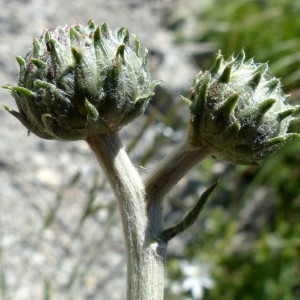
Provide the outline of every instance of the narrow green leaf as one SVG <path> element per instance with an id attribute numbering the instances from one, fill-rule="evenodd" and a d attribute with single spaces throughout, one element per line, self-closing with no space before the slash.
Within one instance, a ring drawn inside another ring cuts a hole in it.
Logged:
<path id="1" fill-rule="evenodd" d="M 218 181 L 217 181 L 204 192 L 199 199 L 196 204 L 190 211 L 183 219 L 183 220 L 176 225 L 172 227 L 166 229 L 162 231 L 162 233 L 157 237 L 161 240 L 167 243 L 169 241 L 176 236 L 180 234 L 188 229 L 195 223 L 199 216 L 205 204 L 216 187 L 218 183 Z"/>

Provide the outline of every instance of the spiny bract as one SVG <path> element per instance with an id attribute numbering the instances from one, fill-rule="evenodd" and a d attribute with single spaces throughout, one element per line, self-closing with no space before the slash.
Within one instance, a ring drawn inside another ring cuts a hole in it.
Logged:
<path id="1" fill-rule="evenodd" d="M 189 139 L 194 147 L 208 146 L 215 157 L 227 161 L 240 164 L 258 164 L 264 159 L 272 154 L 284 144 L 292 138 L 299 137 L 297 133 L 288 133 L 289 126 L 294 118 L 292 114 L 299 110 L 299 106 L 291 106 L 286 101 L 286 97 L 282 91 L 279 80 L 269 75 L 267 64 L 258 64 L 251 60 L 245 61 L 245 54 L 243 50 L 238 56 L 225 60 L 219 51 L 213 66 L 210 70 L 197 75 L 194 81 L 191 99 L 183 99 L 188 103 L 191 113 L 191 123 L 189 129 Z"/>
<path id="2" fill-rule="evenodd" d="M 84 139 L 90 136 L 116 131 L 142 113 L 154 93 L 154 89 L 158 82 L 150 80 L 147 50 L 142 51 L 137 37 L 131 44 L 129 33 L 124 27 L 115 32 L 111 32 L 106 23 L 97 27 L 91 20 L 87 26 L 78 25 L 53 28 L 45 31 L 40 38 L 34 40 L 32 49 L 25 58 L 17 57 L 20 68 L 20 72 L 18 86 L 7 85 L 3 87 L 10 89 L 16 101 L 19 112 L 6 107 L 8 111 L 20 120 L 29 130 L 42 138 L 64 140 L 75 140 Z"/>

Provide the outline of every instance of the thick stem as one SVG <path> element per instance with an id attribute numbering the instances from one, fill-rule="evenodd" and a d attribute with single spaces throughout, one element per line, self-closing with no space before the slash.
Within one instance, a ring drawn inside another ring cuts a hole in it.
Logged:
<path id="1" fill-rule="evenodd" d="M 149 222 L 146 209 L 145 192 L 144 186 L 141 178 L 128 157 L 116 133 L 112 133 L 88 138 L 87 141 L 97 160 L 103 169 L 111 185 L 120 207 L 127 251 L 127 258 L 128 262 L 127 269 L 127 300 L 163 300 L 164 278 L 164 264 L 166 252 L 166 244 L 156 241 L 151 237 L 157 235 L 149 230 Z"/>
<path id="2" fill-rule="evenodd" d="M 183 176 L 194 166 L 209 155 L 211 155 L 211 152 L 209 148 L 205 146 L 198 148 L 191 147 L 187 141 L 183 141 L 178 147 L 174 149 L 172 153 L 166 157 L 154 171 L 145 180 L 145 187 L 147 203 L 148 217 L 151 221 L 151 229 L 153 232 L 157 232 L 159 228 L 163 228 L 161 213 L 162 213 L 163 200 L 166 195 Z"/>

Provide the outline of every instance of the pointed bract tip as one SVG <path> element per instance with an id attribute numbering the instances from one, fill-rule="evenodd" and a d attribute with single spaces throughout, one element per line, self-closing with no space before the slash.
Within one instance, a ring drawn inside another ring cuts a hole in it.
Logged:
<path id="1" fill-rule="evenodd" d="M 11 90 L 11 92 L 14 86 L 10 84 L 6 84 L 1 87 L 4 89 Z"/>
<path id="2" fill-rule="evenodd" d="M 26 67 L 26 63 L 24 59 L 20 56 L 16 56 L 16 60 L 18 63 L 20 67 L 21 68 L 25 68 Z"/>
<path id="3" fill-rule="evenodd" d="M 257 88 L 261 80 L 263 74 L 262 71 L 257 71 L 259 72 L 256 72 L 248 82 L 247 85 L 250 86 L 254 91 Z"/>
<path id="4" fill-rule="evenodd" d="M 49 30 L 46 30 L 44 36 L 44 38 L 46 42 L 50 40 L 52 38 L 51 34 Z"/>
<path id="5" fill-rule="evenodd" d="M 139 39 L 134 35 L 133 34 L 134 42 L 134 51 L 138 57 L 141 55 L 141 47 Z"/>
<path id="6" fill-rule="evenodd" d="M 216 116 L 222 116 L 223 121 L 227 123 L 230 121 L 230 117 L 233 111 L 236 106 L 240 95 L 237 93 L 228 97 L 217 110 L 216 112 Z M 225 123 L 224 125 L 226 125 Z"/>
<path id="7" fill-rule="evenodd" d="M 31 59 L 31 62 L 39 69 L 45 69 L 47 66 L 47 64 L 41 60 L 39 59 Z"/>
<path id="8" fill-rule="evenodd" d="M 229 63 L 228 63 L 226 67 L 224 69 L 218 80 L 219 83 L 229 83 L 231 74 L 231 71 L 233 63 L 231 62 Z"/>
<path id="9" fill-rule="evenodd" d="M 101 33 L 104 38 L 109 38 L 110 34 L 108 26 L 106 22 L 104 22 L 100 27 Z"/>
<path id="10" fill-rule="evenodd" d="M 129 34 L 128 30 L 124 27 L 121 27 L 117 32 L 118 39 L 124 43 L 124 44 L 129 45 Z"/>
<path id="11" fill-rule="evenodd" d="M 129 32 L 126 28 L 125 30 L 125 34 L 123 39 L 123 43 L 127 45 L 129 45 L 129 41 L 130 37 Z"/>
<path id="12" fill-rule="evenodd" d="M 48 90 L 52 90 L 56 89 L 56 86 L 55 85 L 48 82 L 37 79 L 37 80 L 34 81 L 34 85 L 41 88 Z"/>
<path id="13" fill-rule="evenodd" d="M 94 31 L 96 27 L 94 22 L 91 18 L 88 22 L 88 28 L 92 31 L 93 29 Z"/>
<path id="14" fill-rule="evenodd" d="M 120 28 L 117 30 L 117 36 L 119 40 L 122 40 L 124 35 L 124 31 L 126 30 L 124 26 Z"/>
<path id="15" fill-rule="evenodd" d="M 205 73 L 201 79 L 202 80 L 197 81 L 194 90 L 194 92 L 196 96 L 196 98 L 200 98 L 202 100 L 200 101 L 205 101 L 207 94 L 207 92 L 210 80 L 211 80 L 211 77 L 209 73 Z"/>
<path id="16" fill-rule="evenodd" d="M 41 49 L 39 41 L 36 39 L 34 39 L 33 42 L 33 51 L 32 49 L 33 53 L 33 57 L 35 57 L 35 58 L 39 56 L 40 52 L 40 47 Z"/>
<path id="17" fill-rule="evenodd" d="M 277 119 L 280 122 L 294 113 L 295 113 L 295 108 L 292 108 L 288 109 L 279 113 L 278 112 Z"/>
<path id="18" fill-rule="evenodd" d="M 300 113 L 300 105 L 296 105 L 292 108 L 294 108 L 294 110 L 293 114 L 297 114 Z"/>
<path id="19" fill-rule="evenodd" d="M 81 37 L 78 31 L 73 27 L 72 26 L 69 30 L 69 34 L 71 43 L 74 44 L 76 42 L 80 41 Z"/>
<path id="20" fill-rule="evenodd" d="M 105 40 L 104 42 L 103 39 L 103 35 L 101 31 L 101 27 L 99 26 L 98 26 L 95 31 L 93 37 L 94 46 L 96 51 L 96 56 L 100 58 L 102 61 L 102 55 L 104 55 L 104 57 L 108 58 L 108 55 L 106 47 L 104 47 Z"/>
<path id="21" fill-rule="evenodd" d="M 12 110 L 9 106 L 5 105 L 3 105 L 3 107 L 7 112 L 11 112 Z"/>
<path id="22" fill-rule="evenodd" d="M 148 68 L 149 64 L 149 53 L 147 49 L 145 49 L 144 54 L 143 60 L 142 63 L 142 67 L 144 68 Z"/>
<path id="23" fill-rule="evenodd" d="M 83 58 L 82 54 L 79 49 L 78 49 L 75 47 L 71 47 L 71 50 L 73 57 L 75 60 L 77 64 L 81 62 L 82 62 Z"/>
<path id="24" fill-rule="evenodd" d="M 124 60 L 125 45 L 123 44 L 121 44 L 117 49 L 116 56 L 114 57 L 118 58 L 119 56 Z"/>
<path id="25" fill-rule="evenodd" d="M 14 86 L 10 88 L 12 91 L 18 94 L 21 94 L 25 96 L 26 97 L 33 98 L 37 95 L 36 94 L 28 89 L 27 89 L 23 87 L 18 86 Z"/>
<path id="26" fill-rule="evenodd" d="M 97 120 L 99 116 L 99 114 L 97 110 L 94 105 L 92 105 L 86 98 L 85 103 L 85 105 L 87 113 L 88 118 L 92 119 L 93 121 L 97 121 Z"/>
<path id="27" fill-rule="evenodd" d="M 296 139 L 300 138 L 300 134 L 294 133 L 290 133 L 283 136 L 282 136 L 271 138 L 265 142 L 265 146 L 270 147 L 278 145 L 280 146 L 283 145 L 288 142 L 292 140 L 298 138 Z"/>
<path id="28" fill-rule="evenodd" d="M 242 49 L 235 58 L 236 64 L 237 62 L 240 66 L 245 60 L 246 56 L 244 49 Z"/>
<path id="29" fill-rule="evenodd" d="M 220 53 L 219 53 L 216 58 L 213 65 L 210 70 L 210 72 L 213 78 L 216 74 L 217 74 L 220 68 L 223 61 L 223 55 Z"/>
<path id="30" fill-rule="evenodd" d="M 274 78 L 270 80 L 270 82 L 269 80 L 265 86 L 268 90 L 269 94 L 270 93 L 276 90 L 280 85 L 280 80 L 278 78 Z"/>
<path id="31" fill-rule="evenodd" d="M 101 39 L 101 30 L 99 25 L 95 30 L 93 35 L 94 43 L 96 43 L 100 41 Z"/>
<path id="32" fill-rule="evenodd" d="M 267 71 L 268 69 L 268 64 L 267 63 L 263 63 L 261 64 L 257 67 L 256 72 L 262 72 L 263 73 Z"/>
<path id="33" fill-rule="evenodd" d="M 216 59 L 220 58 L 219 57 L 223 58 L 223 54 L 222 54 L 221 50 L 218 50 L 216 55 Z"/>
<path id="34" fill-rule="evenodd" d="M 236 137 L 237 137 L 239 132 L 241 128 L 241 126 L 238 121 L 235 121 L 235 122 L 229 125 L 224 131 L 224 133 L 223 133 L 225 138 L 231 137 L 229 138 Z"/>
<path id="35" fill-rule="evenodd" d="M 274 104 L 275 102 L 276 104 L 276 100 L 274 99 L 268 99 L 266 100 L 265 100 L 258 105 L 257 110 L 259 116 L 263 116 Z"/>
<path id="36" fill-rule="evenodd" d="M 180 97 L 180 101 L 181 100 L 190 107 L 192 106 L 193 103 L 194 102 L 189 99 L 181 95 Z"/>
<path id="37" fill-rule="evenodd" d="M 46 45 L 47 51 L 51 53 L 55 53 L 56 51 L 55 52 L 56 46 L 56 41 L 54 39 L 50 39 L 46 41 Z"/>

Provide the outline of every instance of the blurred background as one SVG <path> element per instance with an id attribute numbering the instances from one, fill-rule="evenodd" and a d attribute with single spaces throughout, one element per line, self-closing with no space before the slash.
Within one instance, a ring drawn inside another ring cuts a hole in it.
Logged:
<path id="1" fill-rule="evenodd" d="M 209 1 L 117 0 L 53 1 L 33 0 L 0 0 L 0 85 L 17 82 L 18 66 L 14 58 L 17 54 L 24 56 L 31 47 L 33 37 L 39 36 L 45 28 L 94 20 L 97 25 L 106 20 L 112 30 L 124 25 L 139 37 L 141 42 L 151 52 L 151 68 L 154 78 L 164 80 L 145 115 L 123 129 L 121 135 L 129 154 L 143 177 L 184 138 L 186 124 L 189 119 L 188 110 L 179 99 L 179 94 L 188 95 L 193 77 L 198 71 L 209 67 L 219 49 L 227 56 L 244 49 L 248 58 L 254 57 L 257 62 L 268 62 L 274 75 L 281 78 L 285 93 L 289 94 L 291 103 L 300 104 L 300 2 L 293 0 L 213 0 Z M 122 233 L 117 206 L 106 180 L 84 142 L 65 143 L 53 141 L 45 141 L 27 133 L 25 128 L 1 108 L 0 115 L 0 300 L 26 300 L 31 299 L 58 300 L 107 299 L 118 300 L 125 299 L 125 284 L 126 264 Z M 210 158 L 194 168 L 170 193 L 165 206 L 165 225 L 173 225 L 187 212 L 207 186 L 220 177 L 221 183 L 204 210 L 197 224 L 189 231 L 170 242 L 167 264 L 166 300 L 208 299 L 237 299 L 242 300 L 261 299 L 292 300 L 300 298 L 300 142 L 293 142 L 285 147 L 259 167 L 230 165 Z M 15 107 L 12 96 L 0 89 L 0 104 Z M 293 129 L 300 130 L 296 122 Z"/>

